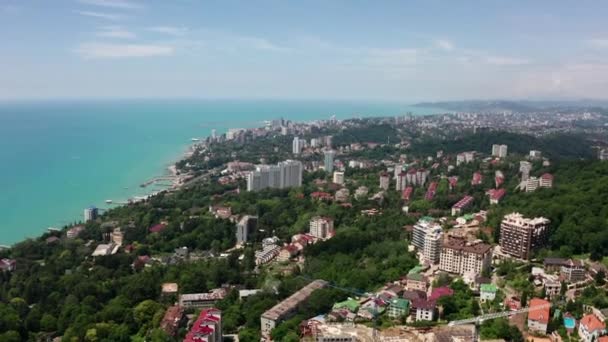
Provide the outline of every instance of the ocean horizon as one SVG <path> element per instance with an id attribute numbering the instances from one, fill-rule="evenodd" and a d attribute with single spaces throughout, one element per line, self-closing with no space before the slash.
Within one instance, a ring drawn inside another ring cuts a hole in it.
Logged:
<path id="1" fill-rule="evenodd" d="M 334 115 L 338 118 L 405 115 L 408 111 L 416 115 L 435 114 L 442 110 L 431 108 L 414 107 L 404 103 L 392 102 L 308 100 L 228 100 L 170 99 L 156 100 L 142 99 L 122 100 L 55 100 L 27 101 L 21 100 L 0 102 L 0 228 L 0 245 L 9 245 L 29 237 L 39 236 L 49 227 L 59 228 L 83 220 L 83 209 L 91 205 L 104 209 L 113 206 L 105 204 L 105 200 L 123 202 L 132 197 L 147 195 L 163 188 L 157 186 L 139 187 L 143 182 L 168 172 L 168 167 L 181 158 L 192 144 L 191 138 L 206 138 L 214 128 L 219 135 L 231 128 L 249 128 L 263 125 L 263 121 L 279 118 L 295 121 L 306 121 L 328 119 Z"/>

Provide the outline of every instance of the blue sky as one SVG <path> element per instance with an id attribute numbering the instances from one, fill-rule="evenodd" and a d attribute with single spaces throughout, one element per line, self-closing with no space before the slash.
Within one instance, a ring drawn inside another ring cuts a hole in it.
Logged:
<path id="1" fill-rule="evenodd" d="M 264 0 L 251 1 L 212 0 L 0 0 L 0 99 L 42 98 L 187 97 L 216 98 L 265 98 L 393 100 L 406 101 L 501 98 L 537 99 L 608 98 L 608 3 L 600 1 L 433 1 L 382 1 L 334 0 L 312 1 Z"/>

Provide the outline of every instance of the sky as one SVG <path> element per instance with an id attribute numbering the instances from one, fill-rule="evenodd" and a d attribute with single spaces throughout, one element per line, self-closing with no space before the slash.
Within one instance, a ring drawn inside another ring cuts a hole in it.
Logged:
<path id="1" fill-rule="evenodd" d="M 426 0 L 416 1 L 312 0 L 306 1 L 268 0 L 0 0 L 0 99 L 125 98 L 220 98 L 385 100 L 409 102 L 469 99 L 608 99 L 608 2 L 543 0 L 478 1 Z"/>

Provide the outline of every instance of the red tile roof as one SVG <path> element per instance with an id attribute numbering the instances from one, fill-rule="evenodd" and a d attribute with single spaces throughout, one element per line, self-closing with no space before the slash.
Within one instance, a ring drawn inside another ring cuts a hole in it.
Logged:
<path id="1" fill-rule="evenodd" d="M 550 302 L 539 298 L 533 298 L 529 304 L 530 310 L 528 314 L 528 320 L 536 321 L 544 324 L 548 324 L 550 317 Z M 535 310 L 532 308 L 538 307 L 542 307 L 543 307 Z"/>
<path id="2" fill-rule="evenodd" d="M 429 300 L 436 300 L 442 297 L 447 296 L 452 296 L 455 292 L 450 288 L 446 286 L 445 286 L 433 289 L 429 298 Z"/>
<path id="3" fill-rule="evenodd" d="M 592 332 L 596 330 L 602 330 L 606 328 L 605 323 L 599 320 L 595 315 L 591 314 L 587 314 L 580 320 L 580 324 L 583 325 L 588 332 Z"/>
<path id="4" fill-rule="evenodd" d="M 166 227 L 166 225 L 161 223 L 159 224 L 157 224 L 149 228 L 149 231 L 152 233 L 157 233 L 163 231 Z"/>

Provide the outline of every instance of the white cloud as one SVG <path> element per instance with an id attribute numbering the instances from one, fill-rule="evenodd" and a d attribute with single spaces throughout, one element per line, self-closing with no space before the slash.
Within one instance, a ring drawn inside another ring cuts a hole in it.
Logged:
<path id="1" fill-rule="evenodd" d="M 530 61 L 526 59 L 502 56 L 488 56 L 484 58 L 484 62 L 487 64 L 499 66 L 510 66 L 525 65 L 530 63 Z"/>
<path id="2" fill-rule="evenodd" d="M 123 9 L 135 9 L 140 8 L 143 6 L 134 2 L 123 0 L 78 0 L 79 3 L 90 5 L 104 7 L 116 8 Z"/>
<path id="3" fill-rule="evenodd" d="M 608 48 L 608 38 L 604 39 L 600 39 L 596 38 L 594 39 L 590 39 L 586 41 L 587 44 L 593 47 L 598 48 Z"/>
<path id="4" fill-rule="evenodd" d="M 84 16 L 92 17 L 101 19 L 113 21 L 117 21 L 123 18 L 123 16 L 118 14 L 107 13 L 103 12 L 85 11 L 76 11 L 76 13 L 77 13 Z"/>
<path id="5" fill-rule="evenodd" d="M 435 41 L 435 46 L 440 49 L 447 51 L 451 51 L 454 49 L 454 45 L 451 41 L 443 39 L 440 39 Z"/>
<path id="6" fill-rule="evenodd" d="M 174 48 L 171 46 L 148 44 L 117 44 L 95 43 L 83 43 L 76 50 L 76 52 L 86 59 L 113 59 L 120 58 L 143 57 L 170 56 L 174 54 Z"/>
<path id="7" fill-rule="evenodd" d="M 273 43 L 263 38 L 245 36 L 236 37 L 238 41 L 239 40 L 245 45 L 257 50 L 271 51 L 274 52 L 283 52 L 291 50 L 291 49 Z"/>
<path id="8" fill-rule="evenodd" d="M 131 39 L 136 38 L 136 34 L 123 28 L 119 26 L 105 26 L 107 27 L 102 27 L 100 31 L 96 34 L 100 37 L 110 38 L 127 39 Z"/>
<path id="9" fill-rule="evenodd" d="M 181 36 L 185 35 L 188 31 L 188 29 L 184 27 L 164 26 L 154 26 L 156 27 L 152 27 L 148 28 L 149 31 L 176 36 Z"/>

